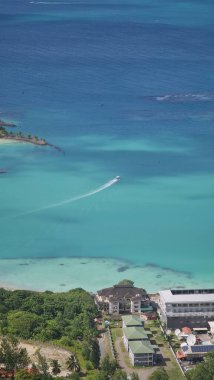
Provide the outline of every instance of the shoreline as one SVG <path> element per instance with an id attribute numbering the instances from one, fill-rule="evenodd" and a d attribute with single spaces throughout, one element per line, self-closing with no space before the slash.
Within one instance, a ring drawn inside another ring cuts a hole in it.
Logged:
<path id="1" fill-rule="evenodd" d="M 47 146 L 52 148 L 64 154 L 65 154 L 65 151 L 61 148 L 47 142 L 43 139 L 38 139 L 38 140 L 25 137 L 6 136 L 2 138 L 0 138 L 0 145 L 10 144 L 17 143 L 23 143 L 30 144 L 38 146 Z"/>
<path id="2" fill-rule="evenodd" d="M 125 261 L 108 258 L 68 257 L 58 257 L 54 258 L 42 258 L 0 259 L 0 263 L 2 272 L 0 287 L 11 290 L 22 289 L 36 291 L 43 291 L 47 290 L 55 292 L 61 292 L 80 287 L 90 292 L 110 286 L 125 278 L 134 281 L 136 286 L 142 287 L 146 289 L 148 293 L 155 293 L 160 290 L 172 288 L 182 289 L 185 288 L 200 288 L 213 287 L 213 278 L 211 276 L 205 280 L 196 274 L 191 276 L 186 272 L 178 271 L 168 268 L 163 268 L 146 264 L 144 265 L 135 265 Z M 94 273 L 93 278 L 89 273 Z"/>
<path id="3" fill-rule="evenodd" d="M 20 142 L 15 140 L 9 139 L 11 140 L 4 138 L 0 138 L 0 145 L 4 145 L 11 144 L 15 143 L 15 144 Z"/>
<path id="4" fill-rule="evenodd" d="M 39 146 L 48 146 L 64 154 L 65 154 L 64 150 L 57 146 L 47 142 L 44 138 L 38 138 L 37 136 L 33 136 L 29 134 L 28 135 L 24 135 L 20 132 L 16 133 L 8 132 L 6 128 L 8 127 L 11 128 L 15 128 L 17 125 L 13 123 L 9 122 L 5 122 L 5 121 L 0 119 L 0 142 L 1 144 L 5 144 L 8 142 L 7 141 L 12 143 L 15 142 L 21 142 L 28 143 Z"/>
<path id="5" fill-rule="evenodd" d="M 6 136 L 0 138 L 0 145 L 6 145 L 22 143 L 30 144 L 40 146 L 47 146 L 56 150 L 61 153 L 65 154 L 65 151 L 61 148 L 55 145 L 49 143 L 42 139 L 39 139 L 38 141 L 34 139 L 30 139 L 26 137 L 22 137 Z"/>

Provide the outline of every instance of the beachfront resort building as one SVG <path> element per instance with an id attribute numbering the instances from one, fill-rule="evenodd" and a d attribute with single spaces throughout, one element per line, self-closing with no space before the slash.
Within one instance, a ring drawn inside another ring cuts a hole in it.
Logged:
<path id="1" fill-rule="evenodd" d="M 170 328 L 174 329 L 179 328 L 186 326 L 191 328 L 202 327 L 208 327 L 208 322 L 214 320 L 214 289 L 190 289 L 192 290 L 184 289 L 180 290 L 177 289 L 173 290 L 164 290 L 159 292 L 158 307 L 159 305 L 158 311 L 161 320 L 166 328 Z"/>
<path id="2" fill-rule="evenodd" d="M 98 291 L 95 297 L 98 307 L 108 313 L 116 315 L 120 314 L 148 312 L 154 310 L 150 304 L 150 300 L 148 295 L 144 288 L 138 288 L 131 284 L 118 284 L 108 288 L 103 289 Z"/>
<path id="3" fill-rule="evenodd" d="M 123 342 L 125 347 L 128 352 L 131 364 L 134 366 L 150 366 L 154 365 L 157 351 L 158 347 L 151 344 L 149 339 L 150 333 L 144 329 L 144 325 L 142 320 L 136 316 L 131 315 L 127 315 L 122 317 L 123 329 Z"/>

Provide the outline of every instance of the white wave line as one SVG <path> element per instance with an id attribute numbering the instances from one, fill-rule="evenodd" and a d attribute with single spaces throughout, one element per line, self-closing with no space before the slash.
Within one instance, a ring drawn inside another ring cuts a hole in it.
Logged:
<path id="1" fill-rule="evenodd" d="M 37 4 L 52 5 L 73 5 L 69 2 L 60 2 L 54 1 L 56 2 L 51 1 L 47 2 L 48 1 L 31 1 L 28 3 L 33 4 Z"/>
<path id="2" fill-rule="evenodd" d="M 36 213 L 41 211 L 58 207 L 80 200 L 84 198 L 86 198 L 96 194 L 108 188 L 119 181 L 119 179 L 118 178 L 114 178 L 101 186 L 93 190 L 81 195 L 67 199 L 63 201 L 56 203 L 37 209 L 24 213 L 20 214 L 16 216 L 15 217 L 25 216 Z"/>

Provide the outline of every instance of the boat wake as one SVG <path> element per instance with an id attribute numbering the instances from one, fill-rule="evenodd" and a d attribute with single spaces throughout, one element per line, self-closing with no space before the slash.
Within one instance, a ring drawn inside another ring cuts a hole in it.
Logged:
<path id="1" fill-rule="evenodd" d="M 118 176 L 113 179 L 109 181 L 101 186 L 95 189 L 88 192 L 75 197 L 70 198 L 60 202 L 52 204 L 49 205 L 38 209 L 32 210 L 28 212 L 17 215 L 16 217 L 25 216 L 40 212 L 45 210 L 63 206 L 70 203 L 75 202 L 84 198 L 86 198 L 94 195 L 110 187 L 116 183 L 119 182 L 120 178 L 119 176 Z"/>
<path id="2" fill-rule="evenodd" d="M 31 1 L 28 3 L 33 4 L 37 4 L 52 5 L 71 5 L 71 3 L 69 2 L 62 2 L 54 1 L 56 2 L 50 1 Z"/>

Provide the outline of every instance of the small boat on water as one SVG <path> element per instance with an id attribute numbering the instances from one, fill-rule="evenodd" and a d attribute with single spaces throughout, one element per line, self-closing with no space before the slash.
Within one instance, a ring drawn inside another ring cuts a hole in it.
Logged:
<path id="1" fill-rule="evenodd" d="M 116 176 L 116 180 L 119 181 L 120 180 L 120 176 Z"/>

